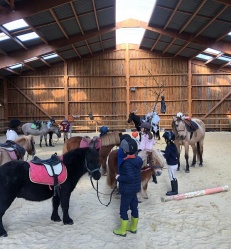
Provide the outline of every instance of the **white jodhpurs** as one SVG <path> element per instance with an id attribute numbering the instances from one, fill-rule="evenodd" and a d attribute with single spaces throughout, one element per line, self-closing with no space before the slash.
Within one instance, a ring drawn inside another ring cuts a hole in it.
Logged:
<path id="1" fill-rule="evenodd" d="M 174 180 L 175 178 L 176 180 L 176 172 L 178 167 L 177 163 L 176 165 L 168 165 L 168 172 L 170 181 Z"/>

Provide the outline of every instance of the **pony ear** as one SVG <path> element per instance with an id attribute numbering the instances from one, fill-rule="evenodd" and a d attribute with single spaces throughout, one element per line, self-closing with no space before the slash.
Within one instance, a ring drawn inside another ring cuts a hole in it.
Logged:
<path id="1" fill-rule="evenodd" d="M 176 117 L 172 116 L 173 121 L 175 122 L 177 119 Z"/>

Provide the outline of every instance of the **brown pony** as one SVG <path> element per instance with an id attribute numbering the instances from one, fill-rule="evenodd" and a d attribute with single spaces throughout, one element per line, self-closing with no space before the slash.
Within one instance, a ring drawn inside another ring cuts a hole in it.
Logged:
<path id="1" fill-rule="evenodd" d="M 107 171 L 106 162 L 107 162 L 107 158 L 110 152 L 114 146 L 119 146 L 120 142 L 120 136 L 123 134 L 116 131 L 113 131 L 115 132 L 105 134 L 101 137 L 100 138 L 101 146 L 99 152 L 99 158 L 100 164 L 102 168 L 102 172 L 101 173 L 102 175 L 106 175 Z M 80 147 L 80 143 L 83 137 L 79 136 L 75 136 L 77 137 L 72 137 L 65 142 L 64 145 L 63 150 L 63 154 L 64 154 L 69 151 Z"/>
<path id="2" fill-rule="evenodd" d="M 173 117 L 172 128 L 173 128 L 173 132 L 176 136 L 175 143 L 177 147 L 178 151 L 178 172 L 180 169 L 180 146 L 184 146 L 185 150 L 186 169 L 185 172 L 188 173 L 190 172 L 189 167 L 188 158 L 189 160 L 189 146 L 191 146 L 193 151 L 193 158 L 191 166 L 195 168 L 196 160 L 197 159 L 199 159 L 199 166 L 203 166 L 203 146 L 205 135 L 205 125 L 200 119 L 194 118 L 189 119 L 185 118 Z"/>
<path id="3" fill-rule="evenodd" d="M 165 162 L 165 159 L 160 151 L 154 149 L 150 151 L 144 150 L 139 152 L 137 155 L 141 157 L 143 161 L 143 165 L 141 171 L 141 190 L 137 195 L 139 202 L 141 202 L 142 196 L 144 199 L 148 199 L 147 191 L 148 183 L 151 178 L 153 173 L 157 175 L 161 175 Z M 107 182 L 107 183 L 112 189 L 116 187 L 117 183 L 115 177 L 117 175 L 118 169 L 118 149 L 111 151 L 108 158 Z M 149 161 L 149 166 L 147 166 L 147 161 Z"/>
<path id="4" fill-rule="evenodd" d="M 16 139 L 13 141 L 23 147 L 27 153 L 27 158 L 28 158 L 30 154 L 32 157 L 34 156 L 36 152 L 34 139 L 32 135 L 27 135 L 29 136 L 22 135 L 24 136 L 20 136 Z M 2 165 L 7 162 L 10 161 L 14 160 L 14 158 L 12 159 L 7 151 L 7 150 L 2 147 L 0 147 L 0 165 Z M 21 159 L 24 160 L 24 157 Z"/>

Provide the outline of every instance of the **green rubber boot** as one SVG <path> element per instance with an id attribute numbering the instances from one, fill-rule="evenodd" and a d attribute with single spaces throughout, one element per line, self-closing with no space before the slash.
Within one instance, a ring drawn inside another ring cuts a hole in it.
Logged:
<path id="1" fill-rule="evenodd" d="M 135 218 L 132 216 L 131 215 L 131 220 L 130 224 L 127 228 L 127 231 L 131 231 L 130 232 L 135 234 L 137 231 L 137 227 L 139 218 Z"/>
<path id="2" fill-rule="evenodd" d="M 128 222 L 130 221 L 121 219 L 119 220 L 121 221 L 120 228 L 116 230 L 113 230 L 113 233 L 117 235 L 119 235 L 125 237 L 126 237 L 126 231 L 128 226 Z"/>

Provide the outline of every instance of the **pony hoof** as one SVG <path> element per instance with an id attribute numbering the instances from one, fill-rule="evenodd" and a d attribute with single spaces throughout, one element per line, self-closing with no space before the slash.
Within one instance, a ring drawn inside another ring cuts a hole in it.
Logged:
<path id="1" fill-rule="evenodd" d="M 186 173 L 190 173 L 190 170 L 185 170 Z"/>
<path id="2" fill-rule="evenodd" d="M 9 234 L 5 233 L 1 235 L 0 236 L 1 237 L 8 237 L 8 235 Z"/>
<path id="3" fill-rule="evenodd" d="M 177 167 L 177 171 L 180 171 L 179 167 L 178 169 Z"/>
<path id="4" fill-rule="evenodd" d="M 203 164 L 199 164 L 200 167 L 203 167 Z"/>
<path id="5" fill-rule="evenodd" d="M 64 222 L 64 225 L 73 225 L 74 224 L 73 220 L 72 220 L 68 222 Z"/>
<path id="6" fill-rule="evenodd" d="M 192 164 L 191 167 L 195 167 L 195 164 Z"/>

